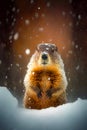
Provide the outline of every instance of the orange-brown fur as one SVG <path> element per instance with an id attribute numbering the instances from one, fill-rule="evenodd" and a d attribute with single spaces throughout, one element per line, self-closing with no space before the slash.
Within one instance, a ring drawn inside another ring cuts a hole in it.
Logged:
<path id="1" fill-rule="evenodd" d="M 60 66 L 59 67 L 54 63 L 51 64 L 46 66 L 36 64 L 38 63 L 36 62 L 34 66 L 34 68 L 33 66 L 31 70 L 27 71 L 27 80 L 25 80 L 29 83 L 28 87 L 26 87 L 24 99 L 24 104 L 26 108 L 39 109 L 46 108 L 52 106 L 57 106 L 65 103 L 66 101 L 66 92 L 64 87 L 63 78 Z"/>

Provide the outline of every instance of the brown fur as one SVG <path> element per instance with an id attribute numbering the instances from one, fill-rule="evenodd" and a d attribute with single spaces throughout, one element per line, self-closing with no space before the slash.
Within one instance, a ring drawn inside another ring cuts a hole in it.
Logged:
<path id="1" fill-rule="evenodd" d="M 63 78 L 62 73 L 60 67 L 54 63 L 50 64 L 51 65 L 44 66 L 38 65 L 36 62 L 33 68 L 32 66 L 31 72 L 29 71 L 27 71 L 27 80 L 25 82 L 26 85 L 26 82 L 29 83 L 28 87 L 26 87 L 24 99 L 24 106 L 27 108 L 39 109 L 46 108 L 52 106 L 57 106 L 65 103 L 66 101 L 66 93 L 63 82 Z"/>

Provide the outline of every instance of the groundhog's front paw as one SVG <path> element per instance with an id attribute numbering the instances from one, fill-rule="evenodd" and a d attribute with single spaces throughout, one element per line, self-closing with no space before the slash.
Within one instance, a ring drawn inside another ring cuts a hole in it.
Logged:
<path id="1" fill-rule="evenodd" d="M 42 92 L 39 86 L 37 87 L 31 87 L 34 91 L 36 94 L 38 98 L 42 97 Z"/>
<path id="2" fill-rule="evenodd" d="M 52 97 L 52 93 L 53 94 L 60 90 L 60 88 L 52 88 L 52 87 L 46 91 L 46 96 L 50 98 Z"/>

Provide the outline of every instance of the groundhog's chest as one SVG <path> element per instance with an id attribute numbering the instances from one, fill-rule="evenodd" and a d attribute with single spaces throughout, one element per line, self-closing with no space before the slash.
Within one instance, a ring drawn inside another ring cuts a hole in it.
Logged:
<path id="1" fill-rule="evenodd" d="M 37 72 L 32 72 L 30 77 L 30 81 L 32 85 L 32 86 L 37 87 L 37 86 L 44 92 L 49 89 L 53 87 L 55 88 L 56 86 L 57 88 L 61 81 L 61 75 L 59 73 L 51 71 L 35 71 Z"/>

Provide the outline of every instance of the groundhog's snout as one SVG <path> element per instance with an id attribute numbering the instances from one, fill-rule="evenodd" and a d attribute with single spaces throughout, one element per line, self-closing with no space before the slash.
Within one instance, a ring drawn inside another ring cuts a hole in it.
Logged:
<path id="1" fill-rule="evenodd" d="M 48 53 L 44 51 L 44 52 L 41 53 L 40 58 L 41 58 L 40 63 L 44 65 L 48 64 L 49 62 L 49 54 Z"/>
<path id="2" fill-rule="evenodd" d="M 42 59 L 45 60 L 49 59 L 48 58 L 48 55 L 45 53 L 42 54 Z"/>

